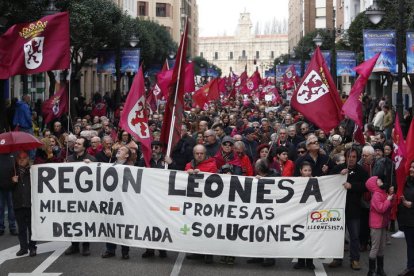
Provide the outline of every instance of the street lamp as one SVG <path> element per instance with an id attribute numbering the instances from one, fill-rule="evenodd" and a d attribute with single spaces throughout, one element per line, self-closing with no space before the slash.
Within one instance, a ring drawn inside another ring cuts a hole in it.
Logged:
<path id="1" fill-rule="evenodd" d="M 397 52 L 398 74 L 398 84 L 396 102 L 396 110 L 402 126 L 404 124 L 403 115 L 403 101 L 402 94 L 403 86 L 402 88 L 403 74 L 403 36 L 405 32 L 404 24 L 405 12 L 405 0 L 398 0 L 398 13 L 399 21 L 398 19 L 397 39 L 396 44 Z M 372 5 L 367 9 L 366 14 L 369 20 L 374 24 L 378 24 L 382 19 L 385 13 L 384 9 L 378 7 L 376 0 L 374 0 Z M 395 3 L 395 1 L 390 1 L 391 4 Z"/>
<path id="2" fill-rule="evenodd" d="M 55 1 L 53 0 L 49 0 L 49 4 L 47 8 L 43 10 L 42 14 L 44 15 L 42 16 L 52 15 L 58 12 L 59 11 L 56 7 L 55 5 Z"/>
<path id="3" fill-rule="evenodd" d="M 134 35 L 136 34 L 132 34 L 129 40 L 129 43 L 132 48 L 136 47 L 137 43 L 138 45 L 139 39 Z"/>
<path id="4" fill-rule="evenodd" d="M 132 34 L 129 39 L 129 45 L 133 48 L 135 48 L 137 45 L 139 41 L 139 37 L 138 39 L 135 34 Z M 130 91 L 130 89 L 132 85 L 134 73 L 133 71 L 129 73 L 128 78 L 128 88 Z"/>
<path id="5" fill-rule="evenodd" d="M 323 44 L 323 40 L 320 34 L 318 32 L 317 35 L 313 40 L 314 44 L 319 47 Z"/>

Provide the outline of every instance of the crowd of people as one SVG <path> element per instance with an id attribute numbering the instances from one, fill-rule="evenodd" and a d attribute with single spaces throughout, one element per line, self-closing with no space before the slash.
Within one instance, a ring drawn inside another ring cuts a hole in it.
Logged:
<path id="1" fill-rule="evenodd" d="M 398 227 L 405 237 L 407 248 L 407 262 L 401 276 L 414 275 L 414 160 L 407 160 L 412 163 L 396 216 L 391 214 L 397 188 L 392 156 L 394 145 L 392 141 L 394 113 L 387 99 L 374 100 L 367 96 L 363 99 L 365 127 L 365 145 L 359 144 L 353 140 L 354 123 L 347 118 L 328 134 L 309 122 L 299 113 L 293 110 L 286 99 L 276 105 L 244 95 L 239 95 L 234 98 L 210 103 L 207 111 L 196 107 L 189 108 L 182 117 L 181 137 L 170 156 L 164 155 L 166 145 L 160 141 L 161 125 L 163 121 L 164 103 L 160 103 L 155 111 L 150 113 L 148 124 L 152 139 L 151 167 L 186 171 L 190 174 L 204 172 L 260 177 L 294 176 L 301 177 L 315 177 L 338 173 L 347 174 L 347 181 L 343 185 L 347 191 L 345 211 L 350 263 L 353 270 L 361 270 L 360 252 L 369 250 L 369 275 L 384 275 L 384 256 L 387 252 L 386 245 L 389 241 L 389 232 L 396 232 Z M 7 155 L 1 155 L 1 165 L 8 174 L 0 179 L 0 235 L 4 235 L 5 227 L 4 206 L 8 207 L 8 224 L 11 234 L 17 235 L 16 220 L 21 249 L 16 254 L 36 256 L 36 245 L 30 238 L 30 183 L 29 170 L 30 164 L 38 164 L 62 162 L 100 162 L 139 166 L 145 166 L 139 141 L 135 141 L 127 131 L 118 128 L 122 105 L 112 110 L 108 108 L 105 115 L 100 116 L 85 112 L 66 125 L 67 120 L 57 120 L 35 132 L 44 144 L 32 153 L 18 152 L 15 159 Z M 82 251 L 79 243 L 73 243 L 64 253 L 68 255 L 80 253 L 85 256 L 90 254 L 89 243 L 82 243 Z M 27 105 L 22 114 L 17 107 L 14 116 L 14 126 L 27 121 Z M 314 269 L 313 259 L 299 259 L 294 269 Z M 115 257 L 116 244 L 107 244 L 101 258 Z M 273 266 L 277 260 L 255 258 L 247 261 L 265 266 Z M 210 255 L 188 254 L 187 259 L 202 259 L 207 263 L 213 263 L 214 257 Z M 33 125 L 22 125 L 24 131 L 33 132 L 33 126 L 42 126 L 32 114 Z M 231 256 L 220 257 L 220 263 L 234 264 L 235 258 Z M 148 258 L 156 256 L 154 249 L 147 249 L 141 257 Z M 129 248 L 122 245 L 122 259 L 129 259 Z M 342 265 L 342 259 L 335 259 L 328 266 L 334 268 Z M 411 119 L 410 113 L 406 113 L 404 119 L 407 127 Z M 159 250 L 159 257 L 167 257 L 167 251 Z M 30 101 L 26 98 L 18 104 L 29 105 Z"/>

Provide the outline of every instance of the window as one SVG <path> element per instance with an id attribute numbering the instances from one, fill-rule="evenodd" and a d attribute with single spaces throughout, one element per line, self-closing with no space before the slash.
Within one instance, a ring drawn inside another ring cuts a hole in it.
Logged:
<path id="1" fill-rule="evenodd" d="M 233 52 L 230 52 L 229 55 L 229 59 L 232 60 L 233 60 L 234 56 L 233 58 Z"/>
<path id="2" fill-rule="evenodd" d="M 270 57 L 273 59 L 274 59 L 274 51 L 271 51 Z"/>
<path id="3" fill-rule="evenodd" d="M 259 51 L 256 51 L 256 59 L 259 59 L 260 57 L 260 55 Z"/>
<path id="4" fill-rule="evenodd" d="M 246 56 L 246 51 L 244 50 L 242 50 L 242 57 L 245 58 Z"/>
<path id="5" fill-rule="evenodd" d="M 200 52 L 200 57 L 203 57 L 203 52 Z"/>
<path id="6" fill-rule="evenodd" d="M 218 58 L 218 52 L 215 52 L 214 57 L 215 60 L 219 59 Z"/>
<path id="7" fill-rule="evenodd" d="M 138 16 L 148 16 L 148 2 L 140 1 L 138 1 Z"/>
<path id="8" fill-rule="evenodd" d="M 165 3 L 156 3 L 156 16 L 159 17 L 167 17 L 167 4 Z"/>

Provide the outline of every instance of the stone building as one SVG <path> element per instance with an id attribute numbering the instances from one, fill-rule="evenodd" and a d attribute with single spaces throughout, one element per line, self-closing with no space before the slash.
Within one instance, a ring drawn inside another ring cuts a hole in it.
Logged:
<path id="1" fill-rule="evenodd" d="M 279 55 L 288 53 L 288 34 L 282 34 L 260 35 L 254 35 L 252 31 L 252 24 L 249 12 L 243 12 L 240 15 L 236 32 L 234 36 L 198 37 L 199 56 L 203 57 L 209 62 L 217 66 L 222 69 L 223 74 L 228 74 L 230 67 L 237 74 L 241 73 L 247 65 L 247 71 L 250 75 L 257 67 L 262 75 L 269 68 L 273 67 L 273 62 Z"/>

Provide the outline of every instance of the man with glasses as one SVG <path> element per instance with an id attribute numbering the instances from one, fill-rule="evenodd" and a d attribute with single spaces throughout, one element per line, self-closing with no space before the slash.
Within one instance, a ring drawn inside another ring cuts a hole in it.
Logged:
<path id="1" fill-rule="evenodd" d="M 299 144 L 298 144 L 296 152 L 297 153 L 297 157 L 299 158 L 303 156 L 307 153 L 306 144 L 307 143 L 303 142 Z"/>
<path id="2" fill-rule="evenodd" d="M 173 160 L 169 157 L 164 157 L 163 152 L 163 146 L 162 142 L 158 141 L 154 141 L 151 143 L 152 155 L 152 156 L 150 160 L 150 166 L 151 168 L 155 168 L 164 169 L 167 162 L 168 166 L 172 166 Z M 151 258 L 155 256 L 155 250 L 153 249 L 149 249 L 149 248 L 142 254 L 142 258 Z M 159 250 L 159 257 L 162 258 L 166 258 L 167 254 L 166 250 Z M 144 158 L 141 158 L 138 164 L 139 167 L 146 167 L 145 161 Z"/>
<path id="3" fill-rule="evenodd" d="M 90 142 L 91 146 L 87 149 L 87 153 L 91 155 L 96 157 L 97 153 L 101 151 L 103 147 L 101 143 L 101 140 L 99 136 L 96 136 L 92 137 Z"/>
<path id="4" fill-rule="evenodd" d="M 316 177 L 318 176 L 327 175 L 329 170 L 333 168 L 334 164 L 332 160 L 326 155 L 320 153 L 320 148 L 319 144 L 318 139 L 314 134 L 310 134 L 306 141 L 306 145 L 307 153 L 301 157 L 298 158 L 295 163 L 295 176 L 300 176 L 300 173 L 299 169 L 304 161 L 309 162 L 312 166 L 312 175 Z"/>
<path id="5" fill-rule="evenodd" d="M 215 131 L 210 129 L 204 132 L 204 144 L 206 148 L 208 156 L 209 156 L 213 157 L 218 151 L 220 147 L 220 144 L 218 140 L 217 139 Z"/>

